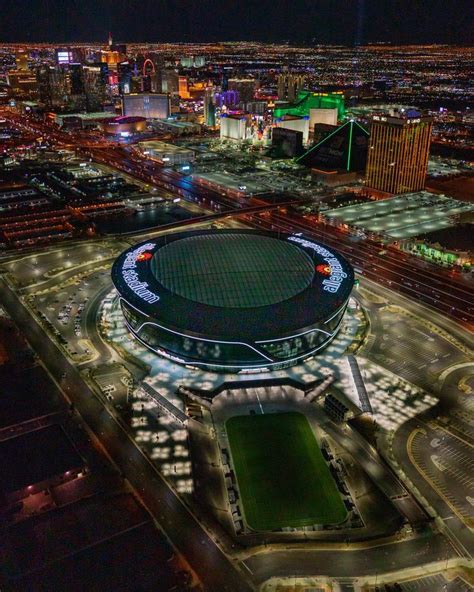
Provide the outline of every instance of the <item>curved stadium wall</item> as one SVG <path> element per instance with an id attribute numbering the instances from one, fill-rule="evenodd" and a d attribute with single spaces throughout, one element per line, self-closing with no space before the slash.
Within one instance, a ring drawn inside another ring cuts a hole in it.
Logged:
<path id="1" fill-rule="evenodd" d="M 240 230 L 181 232 L 137 245 L 126 251 L 115 262 L 112 272 L 113 281 L 119 293 L 122 310 L 127 326 L 136 339 L 155 352 L 180 363 L 214 371 L 231 371 L 276 369 L 292 365 L 319 352 L 332 341 L 339 329 L 353 285 L 353 270 L 339 254 L 304 236 Z"/>

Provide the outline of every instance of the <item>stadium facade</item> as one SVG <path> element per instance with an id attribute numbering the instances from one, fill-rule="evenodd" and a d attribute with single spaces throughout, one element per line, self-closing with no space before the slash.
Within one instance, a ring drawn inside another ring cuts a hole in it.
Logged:
<path id="1" fill-rule="evenodd" d="M 135 246 L 122 253 L 113 265 L 112 278 L 120 297 L 121 306 L 127 327 L 137 340 L 155 352 L 179 363 L 215 371 L 244 371 L 283 368 L 297 363 L 317 353 L 330 343 L 339 330 L 354 281 L 352 267 L 338 253 L 304 236 L 247 230 L 201 230 L 168 235 Z"/>

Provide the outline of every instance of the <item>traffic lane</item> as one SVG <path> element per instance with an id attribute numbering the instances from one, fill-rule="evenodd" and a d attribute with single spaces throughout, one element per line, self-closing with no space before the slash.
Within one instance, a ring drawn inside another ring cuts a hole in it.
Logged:
<path id="1" fill-rule="evenodd" d="M 374 277 L 363 276 L 364 281 L 369 285 L 371 290 L 377 294 L 382 296 L 389 301 L 402 307 L 417 316 L 420 316 L 430 323 L 435 323 L 449 333 L 454 334 L 459 341 L 467 346 L 472 348 L 474 344 L 474 340 L 471 332 L 465 329 L 458 321 L 454 321 L 444 313 L 446 311 L 434 310 L 429 303 L 430 309 L 423 303 L 417 301 L 403 293 L 394 290 L 397 286 L 392 285 L 383 285 L 383 278 L 376 274 L 372 274 Z"/>
<path id="2" fill-rule="evenodd" d="M 106 285 L 101 287 L 99 291 L 94 294 L 86 304 L 82 320 L 82 325 L 84 332 L 86 338 L 90 340 L 93 346 L 100 356 L 101 363 L 105 363 L 112 357 L 111 348 L 101 337 L 97 328 L 97 318 L 100 307 L 103 300 L 112 289 L 113 287 L 109 273 L 107 279 L 103 281 Z M 90 282 L 91 278 L 87 278 Z"/>
<path id="3" fill-rule="evenodd" d="M 401 515 L 411 523 L 415 524 L 426 521 L 427 516 L 423 510 L 408 492 L 396 476 L 380 457 L 357 432 L 351 429 L 343 429 L 333 422 L 328 420 L 322 424 L 323 429 L 330 435 L 358 461 L 363 469 L 373 482 L 392 503 Z"/>
<path id="4" fill-rule="evenodd" d="M 239 591 L 251 590 L 242 577 L 234 575 L 235 568 L 228 561 L 214 542 L 202 529 L 194 518 L 192 525 L 187 517 L 181 517 L 181 509 L 182 503 L 168 487 L 163 487 L 162 479 L 158 477 L 156 471 L 149 463 L 143 464 L 142 459 L 142 454 L 133 444 L 127 445 L 122 441 L 118 440 L 114 425 L 115 421 L 109 415 L 102 412 L 104 416 L 100 432 L 100 439 L 114 459 L 119 459 L 119 465 L 128 480 L 132 483 L 149 510 L 175 545 L 183 554 L 198 574 L 208 590 Z M 223 555 L 226 565 L 219 565 L 222 561 L 219 555 Z M 203 575 L 203 569 L 206 570 L 206 576 Z M 200 568 L 197 570 L 196 559 Z M 179 547 L 177 541 L 181 543 Z"/>
<path id="5" fill-rule="evenodd" d="M 471 293 L 471 286 L 467 279 L 443 268 L 427 262 L 413 256 L 401 252 L 392 247 L 385 248 L 382 256 L 380 253 L 381 247 L 380 243 L 367 239 L 361 240 L 354 244 L 354 236 L 338 228 L 316 220 L 311 224 L 304 218 L 297 218 L 293 215 L 288 215 L 284 218 L 278 215 L 273 217 L 283 222 L 289 222 L 307 229 L 307 231 L 322 234 L 328 239 L 337 238 L 339 243 L 343 243 L 344 247 L 355 257 L 360 257 L 361 264 L 367 263 L 371 266 L 390 263 L 390 269 L 399 270 L 410 279 L 418 277 L 428 279 L 430 283 L 438 285 L 441 290 L 448 285 L 449 293 L 458 290 L 468 297 Z"/>
<path id="6" fill-rule="evenodd" d="M 378 295 L 383 297 L 392 304 L 396 304 L 418 317 L 424 320 L 424 322 L 436 325 L 449 334 L 453 334 L 462 344 L 470 348 L 474 347 L 474 339 L 471 333 L 454 321 L 439 312 L 436 312 L 420 303 L 408 298 L 406 295 L 397 293 L 394 290 L 368 278 L 364 278 L 371 290 Z"/>
<path id="7" fill-rule="evenodd" d="M 57 347 L 43 332 L 33 317 L 25 309 L 15 293 L 11 291 L 3 278 L 2 281 L 3 304 L 9 313 L 50 372 L 63 387 L 67 395 L 75 404 L 83 419 L 96 434 L 116 464 L 143 498 L 147 506 L 153 513 L 159 523 L 162 515 L 164 524 L 163 530 L 176 547 L 186 558 L 208 590 L 218 590 L 242 592 L 250 591 L 254 588 L 245 581 L 232 562 L 223 553 L 154 468 L 151 462 L 143 454 L 120 425 L 97 399 L 76 368 L 70 364 Z"/>
<path id="8" fill-rule="evenodd" d="M 97 253 L 97 247 L 94 245 L 75 245 L 73 249 L 69 245 L 42 252 L 14 258 L 4 264 L 7 269 L 14 275 L 17 281 L 27 283 L 34 279 L 42 278 L 44 274 L 48 272 L 55 267 L 63 267 L 66 263 L 73 266 L 80 265 L 86 260 L 90 259 L 91 255 Z M 102 247 L 102 252 L 111 250 L 107 247 Z"/>
<path id="9" fill-rule="evenodd" d="M 390 497 L 393 496 L 406 495 L 406 491 L 402 484 L 393 474 L 389 468 L 384 465 L 379 456 L 368 447 L 367 442 L 358 433 L 351 429 L 346 432 L 336 424 L 328 422 L 323 425 L 324 430 L 334 438 L 338 443 L 349 451 L 361 464 L 366 472 L 374 482 L 378 486 Z"/>
<path id="10" fill-rule="evenodd" d="M 439 282 L 439 276 L 444 270 L 436 270 L 436 278 L 430 278 L 430 285 L 426 284 L 427 276 L 434 272 L 427 272 L 424 266 L 417 265 L 417 260 L 411 261 L 406 255 L 397 257 L 392 252 L 383 259 L 378 256 L 379 246 L 367 242 L 361 244 L 359 250 L 363 249 L 371 251 L 369 255 L 372 271 L 378 269 L 373 265 L 376 261 L 385 274 L 391 274 L 397 276 L 396 280 L 399 288 L 406 292 L 413 292 L 418 296 L 428 298 L 433 301 L 430 303 L 440 305 L 439 301 L 442 297 L 436 291 L 432 294 L 434 281 Z M 469 319 L 474 317 L 465 307 L 470 304 L 469 294 L 463 286 L 456 286 L 451 276 L 449 285 L 450 293 L 443 291 L 443 286 L 438 286 L 438 292 L 445 292 L 443 298 L 449 297 L 448 309 L 462 319 L 465 313 Z M 159 171 L 154 164 L 152 172 L 148 170 L 148 174 L 155 174 L 151 182 L 166 181 L 180 193 L 185 183 L 189 188 L 193 188 L 192 184 L 184 182 L 181 176 L 159 169 Z M 323 233 L 323 239 L 330 244 L 335 237 L 327 237 L 325 229 L 318 229 L 311 225 L 305 224 L 301 219 L 295 220 L 293 216 L 284 217 L 275 214 L 272 218 L 284 223 L 291 221 L 292 225 L 300 227 L 311 233 Z M 213 206 L 217 203 L 236 206 L 235 199 L 230 203 L 217 192 L 199 187 L 198 197 L 208 199 Z M 336 246 L 352 260 L 358 254 L 354 253 L 345 253 L 340 243 L 348 242 L 348 235 L 331 226 L 332 232 L 340 235 Z M 405 276 L 408 271 L 417 276 L 418 282 L 414 285 L 418 288 L 413 290 L 412 285 Z M 144 164 L 140 162 L 135 165 L 129 162 L 129 166 L 135 168 L 135 173 L 142 177 Z M 190 198 L 196 195 L 189 191 L 181 195 Z M 360 265 L 365 265 L 367 256 L 356 262 Z M 394 260 L 390 262 L 390 268 L 386 267 L 388 257 Z M 451 310 L 456 305 L 461 311 Z"/>
<path id="11" fill-rule="evenodd" d="M 363 261 L 370 259 L 371 265 L 378 262 L 385 263 L 390 262 L 392 268 L 398 268 L 411 277 L 419 276 L 430 279 L 430 283 L 438 285 L 442 289 L 447 285 L 449 290 L 459 290 L 469 297 L 471 293 L 471 284 L 467 278 L 457 274 L 451 270 L 447 270 L 437 265 L 398 250 L 394 247 L 390 246 L 381 250 L 380 242 L 367 239 L 361 240 L 354 245 L 354 236 L 338 228 L 315 220 L 315 225 L 309 225 L 305 219 L 296 221 L 307 226 L 310 231 L 313 227 L 317 231 L 324 233 L 330 232 L 331 236 L 338 236 L 348 250 L 353 251 L 353 255 L 363 255 Z"/>
<path id="12" fill-rule="evenodd" d="M 439 374 L 447 368 L 455 364 L 467 362 L 469 358 L 452 343 L 448 341 L 445 337 L 426 327 L 418 320 L 406 317 L 403 312 L 380 310 L 371 308 L 371 320 L 375 339 L 366 356 L 387 368 L 395 374 L 428 390 L 432 390 Z"/>
<path id="13" fill-rule="evenodd" d="M 440 386 L 440 390 L 443 394 L 440 406 L 440 412 L 445 413 L 449 415 L 453 414 L 453 417 L 448 417 L 449 422 L 472 440 L 474 440 L 474 419 L 470 410 L 472 408 L 471 397 L 472 393 L 470 389 L 474 390 L 474 361 L 471 364 L 460 367 L 447 372 L 441 382 Z"/>
<path id="14" fill-rule="evenodd" d="M 183 181 L 181 176 L 171 171 L 164 171 L 162 167 L 157 168 L 155 164 L 152 169 L 155 174 L 159 174 L 170 181 L 173 181 L 182 185 Z M 391 251 L 386 253 L 394 259 L 398 259 L 404 266 L 416 265 L 416 260 L 411 260 L 404 256 Z M 129 161 L 129 166 L 133 166 L 141 170 L 147 163 L 140 159 L 132 157 L 133 163 L 130 160 L 130 155 L 128 155 Z M 108 150 L 108 152 L 113 152 L 116 163 L 121 161 L 123 164 L 124 159 L 115 153 L 114 148 Z M 215 198 L 223 200 L 218 192 L 208 190 L 208 194 Z M 69 139 L 65 134 L 55 132 L 58 137 Z M 366 241 L 366 245 L 372 244 L 370 243 L 374 241 Z M 440 271 L 434 270 L 439 276 Z M 299 219 L 298 223 L 302 223 Z M 419 272 L 419 265 L 417 270 Z M 376 245 L 375 248 L 379 248 Z"/>
<path id="15" fill-rule="evenodd" d="M 376 282 L 381 285 L 386 284 L 392 289 L 397 291 L 401 294 L 415 298 L 439 311 L 456 319 L 464 326 L 471 327 L 474 322 L 474 314 L 464 309 L 469 306 L 463 295 L 461 304 L 456 300 L 452 299 L 448 301 L 442 300 L 431 293 L 410 287 L 405 282 L 405 278 L 400 273 L 385 269 L 380 265 L 380 270 L 375 270 L 371 265 L 367 266 L 367 261 L 357 256 L 347 252 L 342 243 L 333 237 L 329 238 L 326 234 L 321 236 L 312 230 L 305 229 L 300 226 L 291 225 L 287 223 L 263 223 L 260 219 L 257 223 L 257 227 L 263 227 L 269 230 L 280 230 L 286 232 L 293 232 L 297 229 L 300 230 L 333 248 L 337 249 L 340 253 L 347 257 L 352 264 L 361 269 L 364 277 Z"/>
<path id="16" fill-rule="evenodd" d="M 97 291 L 100 285 L 106 284 L 110 286 L 110 273 L 101 271 L 96 271 L 82 280 L 77 279 L 73 282 L 60 288 L 46 291 L 42 289 L 34 299 L 34 306 L 46 316 L 54 327 L 67 341 L 69 353 L 84 355 L 90 359 L 86 340 L 90 339 L 97 350 L 106 359 L 110 357 L 109 350 L 97 334 L 94 316 L 93 329 L 90 336 L 86 330 L 92 328 L 87 318 L 87 312 L 92 300 L 97 297 Z M 103 290 L 99 290 L 99 297 L 103 297 Z"/>
<path id="17" fill-rule="evenodd" d="M 32 293 L 40 290 L 42 291 L 55 288 L 56 286 L 81 274 L 93 273 L 99 268 L 106 266 L 111 266 L 117 255 L 115 255 L 109 258 L 79 264 L 73 267 L 69 267 L 59 272 L 53 277 L 29 285 L 23 289 L 22 293 Z"/>
<path id="18" fill-rule="evenodd" d="M 95 153 L 94 157 L 101 162 L 107 162 L 107 164 L 145 181 L 150 184 L 157 184 L 168 190 L 172 191 L 193 202 L 197 201 L 205 203 L 213 210 L 219 209 L 224 205 L 233 209 L 237 209 L 246 205 L 247 201 L 239 202 L 233 199 L 228 199 L 220 193 L 209 188 L 194 184 L 184 178 L 179 173 L 170 174 L 170 170 L 165 170 L 156 164 L 147 162 L 137 161 L 129 158 L 124 158 L 116 154 L 110 154 L 110 150 L 105 154 L 102 150 L 99 154 Z"/>
<path id="19" fill-rule="evenodd" d="M 260 553 L 243 561 L 253 575 L 255 581 L 259 584 L 271 577 L 287 576 L 289 574 L 297 576 L 359 577 L 415 567 L 432 562 L 445 560 L 455 556 L 455 552 L 447 540 L 441 534 L 433 535 L 426 535 L 412 539 L 376 547 L 358 549 L 354 550 L 349 547 L 345 549 L 325 550 L 304 550 L 288 549 L 280 551 L 271 551 Z"/>
<path id="20" fill-rule="evenodd" d="M 449 285 L 449 292 L 444 291 L 442 287 L 433 288 L 433 278 L 428 278 L 424 269 L 408 269 L 409 262 L 388 261 L 386 257 L 382 258 L 378 255 L 377 251 L 380 247 L 375 248 L 363 243 L 357 245 L 357 251 L 353 246 L 349 245 L 350 235 L 338 232 L 336 228 L 331 227 L 331 234 L 328 235 L 328 230 L 306 224 L 300 220 L 295 220 L 291 217 L 283 217 L 277 214 L 273 214 L 272 219 L 286 226 L 288 230 L 296 228 L 303 230 L 306 234 L 315 236 L 320 240 L 337 249 L 348 258 L 351 263 L 362 268 L 364 273 L 378 279 L 383 274 L 386 280 L 395 282 L 399 288 L 406 293 L 427 297 L 435 303 L 443 302 L 454 315 L 465 314 L 474 321 L 474 315 L 470 312 L 471 298 L 471 291 L 464 286 L 457 286 L 452 277 L 446 278 L 445 285 Z M 451 307 L 457 307 L 461 310 L 451 311 Z M 437 278 L 441 275 L 443 270 L 439 270 Z M 363 253 L 364 249 L 369 249 L 369 253 Z"/>
<path id="21" fill-rule="evenodd" d="M 356 250 L 350 242 L 350 236 L 333 227 L 329 230 L 305 223 L 301 220 L 296 220 L 292 217 L 284 217 L 277 214 L 272 214 L 272 221 L 277 223 L 281 227 L 288 231 L 296 229 L 304 231 L 308 235 L 314 235 L 320 240 L 337 249 L 343 254 L 354 264 L 362 268 L 365 273 L 379 279 L 380 273 L 384 274 L 385 281 L 393 281 L 407 293 L 428 297 L 436 303 L 442 299 L 441 294 L 437 294 L 442 288 L 433 292 L 433 278 L 428 278 L 429 284 L 427 282 L 427 275 L 424 269 L 408 269 L 409 262 L 393 262 L 379 256 L 377 251 L 380 247 L 369 246 L 369 243 L 358 243 Z M 444 299 L 449 302 L 448 309 L 456 315 L 465 314 L 474 319 L 474 315 L 469 311 L 471 291 L 464 286 L 458 286 L 450 275 L 444 285 L 449 285 L 449 293 L 444 293 Z M 461 313 L 457 310 L 451 311 L 452 306 L 462 307 Z M 443 274 L 443 270 L 439 270 L 437 276 L 439 282 L 439 276 Z M 416 278 L 417 282 L 407 281 Z M 368 250 L 368 254 L 363 252 Z M 427 289 L 430 293 L 425 293 Z"/>
<path id="22" fill-rule="evenodd" d="M 165 524 L 164 530 L 175 545 L 183 554 L 205 583 L 209 585 L 211 590 L 251 590 L 231 564 L 163 480 L 158 478 L 155 470 L 85 384 L 77 371 L 61 354 L 49 339 L 41 340 L 41 330 L 35 322 L 26 336 L 35 349 L 41 344 L 40 354 L 53 375 L 61 380 L 69 397 L 76 402 L 79 411 L 86 422 L 98 436 L 118 466 L 126 468 L 128 479 L 141 494 L 148 506 L 159 512 L 158 516 L 163 516 Z M 155 480 L 151 492 L 148 484 L 153 476 Z M 20 321 L 22 331 L 27 320 L 23 317 Z M 213 569 L 203 571 L 203 564 Z M 8 296 L 14 296 L 10 291 Z M 154 499 L 158 495 L 158 500 Z"/>

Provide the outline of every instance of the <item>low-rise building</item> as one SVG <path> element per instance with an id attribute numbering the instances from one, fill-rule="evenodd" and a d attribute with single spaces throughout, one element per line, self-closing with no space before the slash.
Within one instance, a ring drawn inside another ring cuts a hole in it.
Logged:
<path id="1" fill-rule="evenodd" d="M 140 142 L 139 145 L 140 150 L 146 155 L 153 159 L 157 160 L 163 164 L 171 166 L 179 164 L 187 164 L 193 162 L 195 158 L 195 152 L 192 150 L 184 147 L 178 146 L 160 141 L 149 141 L 145 142 Z"/>
<path id="2" fill-rule="evenodd" d="M 420 256 L 430 261 L 447 266 L 460 266 L 467 270 L 472 270 L 474 263 L 474 251 L 472 238 L 474 234 L 474 227 L 472 223 L 467 223 L 453 228 L 448 228 L 428 233 L 413 240 L 406 241 L 402 245 L 402 249 Z"/>

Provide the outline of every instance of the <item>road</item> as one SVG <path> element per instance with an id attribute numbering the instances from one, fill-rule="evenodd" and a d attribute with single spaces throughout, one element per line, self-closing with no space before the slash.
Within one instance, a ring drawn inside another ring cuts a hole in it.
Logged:
<path id="1" fill-rule="evenodd" d="M 323 575 L 331 577 L 349 577 L 357 575 L 372 575 L 417 566 L 434 561 L 446 559 L 453 554 L 451 547 L 442 535 L 427 536 L 371 548 L 351 549 L 343 550 L 339 549 L 329 550 L 287 550 L 262 552 L 245 560 L 245 564 L 252 574 L 257 583 L 261 583 L 270 577 L 286 576 L 290 574 L 296 576 L 312 576 Z"/>
<path id="2" fill-rule="evenodd" d="M 241 579 L 241 574 L 201 527 L 194 517 L 162 479 L 153 467 L 122 428 L 95 397 L 78 372 L 62 355 L 20 303 L 16 295 L 2 281 L 5 307 L 59 382 L 64 372 L 63 386 L 68 394 L 75 402 L 80 413 L 100 439 L 122 471 L 142 496 L 147 506 L 178 549 L 189 559 L 192 566 L 204 580 L 211 590 L 240 590 L 251 589 L 250 585 Z M 393 548 L 399 568 L 453 556 L 453 550 L 447 541 L 439 535 L 433 535 L 428 544 L 426 539 L 405 540 L 390 547 L 375 547 L 364 551 L 352 550 L 342 550 L 327 551 L 317 550 L 295 551 L 269 550 L 245 560 L 245 570 L 250 577 L 263 580 L 274 575 L 293 573 L 310 576 L 317 570 L 327 575 L 328 565 L 335 565 L 335 576 L 355 576 L 372 573 L 379 568 L 382 573 L 387 558 L 385 551 Z M 392 488 L 395 495 L 401 487 L 395 480 Z M 212 565 L 212 575 L 207 572 Z"/>
<path id="3" fill-rule="evenodd" d="M 391 451 L 399 466 L 444 522 L 444 527 L 455 545 L 465 556 L 473 555 L 474 545 L 471 533 L 466 527 L 473 512 L 474 495 L 472 474 L 474 465 L 471 459 L 474 442 L 472 438 L 472 417 L 466 407 L 467 397 L 459 388 L 460 381 L 474 374 L 471 349 L 473 342 L 472 335 L 445 317 L 432 313 L 403 297 L 364 280 L 363 284 L 371 288 L 382 300 L 379 304 L 364 300 L 364 304 L 370 315 L 372 337 L 362 351 L 363 355 L 405 380 L 435 394 L 439 399 L 438 405 L 421 414 L 415 410 L 410 418 L 393 422 L 394 438 Z M 415 404 L 416 400 L 412 404 L 405 402 L 404 412 Z M 445 416 L 443 423 L 435 419 L 438 414 Z"/>
<path id="4" fill-rule="evenodd" d="M 33 317 L 10 288 L 4 278 L 0 278 L 3 305 L 52 375 L 74 403 L 83 419 L 97 436 L 116 464 L 142 498 L 147 507 L 174 545 L 185 557 L 200 579 L 209 591 L 247 592 L 253 589 L 244 576 L 236 567 L 233 561 L 224 554 L 177 495 L 158 473 L 153 465 L 136 445 L 118 421 L 102 404 L 83 380 L 79 372 L 63 355 L 56 345 L 49 339 Z"/>
<path id="5" fill-rule="evenodd" d="M 294 232 L 301 231 L 341 251 L 364 275 L 377 281 L 377 291 L 419 316 L 421 310 L 416 300 L 424 302 L 445 314 L 432 313 L 432 320 L 467 345 L 466 332 L 448 317 L 453 316 L 467 324 L 472 315 L 470 286 L 462 279 L 391 249 L 381 256 L 379 244 L 368 241 L 354 242 L 352 237 L 334 229 L 287 214 L 273 213 L 261 217 L 250 211 L 244 213 L 245 204 L 239 203 L 197 186 L 177 173 L 147 163 L 144 171 L 133 170 L 137 163 L 114 148 L 99 151 L 104 161 L 149 182 L 157 183 L 192 201 L 197 201 L 218 212 L 231 207 L 230 213 L 244 214 L 251 225 Z M 86 421 L 96 433 L 118 465 L 142 496 L 149 509 L 210 590 L 242 590 L 251 589 L 241 573 L 208 535 L 118 423 L 94 396 L 77 371 L 63 356 L 19 302 L 15 294 L 5 287 L 3 300 L 5 306 L 57 380 L 64 374 L 63 386 Z M 448 542 L 439 535 L 434 535 L 427 544 L 426 538 L 409 540 L 385 547 L 375 547 L 369 550 L 325 551 L 282 551 L 270 550 L 247 559 L 244 566 L 249 575 L 254 573 L 257 580 L 279 574 L 285 575 L 300 570 L 302 575 L 314 574 L 320 567 L 325 575 L 332 565 L 339 576 L 373 573 L 373 569 L 386 572 L 394 556 L 398 569 L 451 556 L 453 551 Z M 428 385 L 433 385 L 433 376 L 429 374 L 428 365 L 434 364 L 435 372 L 441 372 L 445 363 L 458 361 L 448 347 L 423 326 L 420 334 L 411 336 L 407 344 L 401 344 L 393 360 L 395 373 L 414 382 L 422 376 L 420 365 L 426 364 Z M 379 353 L 384 351 L 383 329 L 387 321 L 392 343 L 405 340 L 398 324 L 387 315 L 380 329 Z M 440 513 L 456 533 L 458 526 L 447 505 Z M 413 476 L 423 493 L 430 489 L 416 470 Z M 401 450 L 412 433 L 399 430 Z M 392 289 L 410 297 L 396 296 Z M 417 368 L 418 352 L 423 359 Z M 402 364 L 404 355 L 411 364 Z M 414 423 L 407 423 L 406 429 L 413 428 Z M 428 318 L 431 314 L 425 310 L 422 314 Z M 407 468 L 412 469 L 408 458 Z"/>
<path id="6" fill-rule="evenodd" d="M 363 347 L 363 354 L 371 360 L 387 369 L 395 375 L 430 392 L 436 390 L 437 379 L 441 372 L 454 365 L 470 361 L 469 357 L 463 350 L 456 346 L 456 340 L 450 340 L 451 333 L 446 334 L 433 324 L 434 319 L 426 314 L 421 307 L 417 307 L 417 316 L 412 316 L 408 313 L 401 299 L 394 299 L 393 295 L 384 305 L 379 305 L 363 300 L 364 308 L 369 311 L 371 323 L 371 331 L 370 346 Z M 467 342 L 467 332 L 463 337 Z"/>
<path id="7" fill-rule="evenodd" d="M 426 519 L 426 515 L 389 468 L 382 462 L 380 456 L 369 446 L 364 438 L 354 430 L 348 427 L 347 432 L 335 423 L 327 421 L 323 424 L 326 432 L 345 449 L 351 453 L 353 457 L 357 459 L 363 469 L 372 480 L 393 504 L 404 518 L 413 524 L 424 522 Z"/>
<path id="8" fill-rule="evenodd" d="M 179 550 L 186 556 L 200 576 L 203 569 L 202 565 L 217 565 L 210 589 L 244 590 L 240 574 L 197 522 L 193 516 L 168 487 L 134 443 L 94 396 L 77 371 L 63 356 L 19 302 L 17 296 L 4 285 L 3 293 L 5 306 L 58 381 L 65 371 L 64 386 L 68 395 L 75 400 L 79 411 L 85 420 L 96 433 L 123 472 L 142 495 L 145 502 Z M 263 554 L 258 554 L 246 560 L 245 566 L 257 571 L 257 579 L 274 576 L 275 562 L 279 565 L 277 572 L 282 574 L 295 573 L 296 565 L 300 574 L 314 574 L 315 565 L 321 565 L 321 573 L 327 572 L 327 565 L 337 565 L 337 575 L 348 574 L 354 576 L 370 573 L 369 566 L 385 559 L 383 552 L 374 547 L 363 552 L 334 550 L 330 556 L 330 564 L 324 550 L 293 551 L 270 550 Z M 449 544 L 436 534 L 428 546 L 424 540 L 421 551 L 419 539 L 403 541 L 396 546 L 398 567 L 408 567 L 418 562 L 429 562 L 441 557 L 453 556 L 453 551 Z M 98 300 L 92 299 L 90 307 L 87 324 L 92 323 Z M 393 485 L 386 483 L 393 495 L 403 488 L 393 479 Z M 228 587 L 213 588 L 219 575 Z M 228 578 L 222 575 L 229 569 L 233 575 Z M 351 558 L 350 567 L 346 567 L 345 557 Z M 402 302 L 404 298 L 386 292 Z M 192 557 L 199 558 L 193 565 Z M 253 575 L 245 569 L 249 577 Z M 380 293 L 384 288 L 377 288 Z M 300 564 L 300 553 L 303 558 Z"/>
<path id="9" fill-rule="evenodd" d="M 259 226 L 291 232 L 300 231 L 319 240 L 342 253 L 361 274 L 375 282 L 430 306 L 448 316 L 457 320 L 469 328 L 474 327 L 474 309 L 472 299 L 473 287 L 471 281 L 454 272 L 424 261 L 404 253 L 393 247 L 381 249 L 381 244 L 367 239 L 354 241 L 354 237 L 341 230 L 314 220 L 310 221 L 287 214 L 273 213 L 268 219 L 260 219 Z"/>

